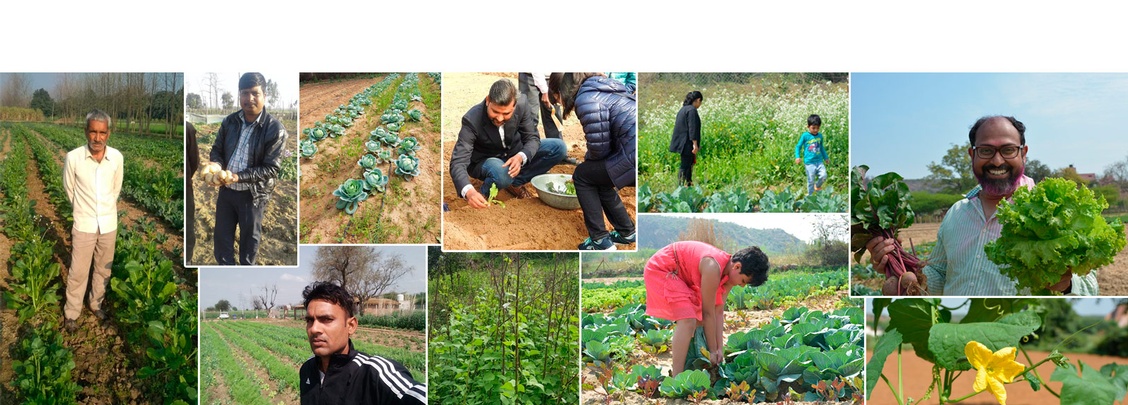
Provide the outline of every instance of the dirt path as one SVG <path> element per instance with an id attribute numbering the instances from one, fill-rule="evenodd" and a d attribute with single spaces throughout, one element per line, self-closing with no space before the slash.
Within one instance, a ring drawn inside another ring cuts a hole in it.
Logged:
<path id="1" fill-rule="evenodd" d="M 1113 263 L 1100 269 L 1098 273 L 1098 284 L 1100 288 L 1100 296 L 1128 296 L 1128 247 L 1116 255 Z M 940 223 L 924 223 L 922 224 L 915 224 L 911 227 L 901 231 L 902 241 L 906 242 L 910 239 L 916 244 L 936 241 Z M 865 282 L 868 287 L 880 290 L 881 281 Z M 869 255 L 863 255 L 862 263 L 869 263 Z"/>
<path id="2" fill-rule="evenodd" d="M 905 372 L 904 385 L 905 394 L 916 399 L 921 399 L 931 383 L 931 374 L 926 370 L 931 370 L 932 364 L 918 357 L 910 350 L 906 350 L 902 357 L 902 368 Z M 1035 392 L 1026 381 L 1006 385 L 1007 402 L 1011 404 L 1056 404 L 1061 402 L 1045 389 Z M 1066 357 L 1076 365 L 1076 361 L 1080 360 L 1097 369 L 1110 362 L 1124 364 L 1128 359 L 1115 357 L 1068 353 Z M 970 370 L 957 377 L 952 396 L 958 398 L 971 393 L 976 373 Z M 879 382 L 867 404 L 896 404 L 892 390 L 883 382 Z M 1045 386 L 1052 388 L 1056 392 L 1061 393 L 1062 383 L 1049 381 L 1055 367 L 1054 362 L 1047 362 L 1037 368 Z M 888 357 L 882 373 L 889 378 L 894 387 L 898 386 L 896 353 Z M 991 393 L 982 393 L 959 403 L 977 405 L 993 405 L 998 403 Z M 1030 352 L 1031 359 L 1038 361 L 1046 357 L 1048 353 Z M 921 403 L 928 404 L 938 404 L 938 395 L 934 392 L 929 400 Z M 866 354 L 868 362 L 873 353 L 868 350 Z M 1020 363 L 1027 364 L 1020 354 Z"/>
<path id="3" fill-rule="evenodd" d="M 257 264 L 267 266 L 293 266 L 297 264 L 297 183 L 279 181 L 267 206 L 262 223 L 261 239 L 258 249 Z M 185 224 L 190 227 L 194 218 L 197 239 L 194 255 L 188 263 L 198 265 L 215 265 L 214 253 L 215 207 L 218 191 L 217 187 L 207 185 L 203 181 L 192 175 L 196 213 L 185 213 Z M 201 125 L 197 127 L 199 137 L 218 131 L 218 125 Z M 207 161 L 212 145 L 200 143 L 201 165 Z M 292 151 L 297 149 L 295 132 L 290 128 L 286 128 L 290 135 L 287 148 Z M 238 231 L 236 231 L 236 254 L 238 251 Z"/>
<path id="4" fill-rule="evenodd" d="M 380 126 L 379 118 L 385 106 L 371 106 L 341 137 L 325 139 L 317 143 L 318 151 L 313 157 L 301 159 L 302 187 L 301 211 L 302 239 L 303 243 L 434 243 L 438 241 L 440 216 L 439 191 L 440 152 L 439 133 L 432 130 L 435 126 L 427 115 L 427 105 L 413 100 L 408 106 L 424 112 L 424 120 L 418 123 L 407 122 L 399 133 L 400 138 L 415 137 L 423 148 L 415 152 L 420 164 L 420 175 L 409 182 L 394 174 L 394 167 L 387 163 L 377 166 L 390 178 L 385 193 L 371 193 L 352 216 L 335 208 L 339 198 L 331 193 L 348 179 L 360 179 L 364 172 L 356 163 L 367 151 L 364 146 L 372 130 Z M 301 123 L 308 128 L 368 87 L 385 79 L 381 77 L 301 85 Z M 439 91 L 430 80 L 424 74 L 419 83 L 421 92 Z M 384 91 L 394 94 L 397 86 L 393 85 Z"/>
<path id="5" fill-rule="evenodd" d="M 464 73 L 444 75 L 443 132 L 443 201 L 451 209 L 443 215 L 443 250 L 574 250 L 588 235 L 584 226 L 582 210 L 565 211 L 553 208 L 536 199 L 536 192 L 531 186 L 532 198 L 516 199 L 505 192 L 499 192 L 498 198 L 506 204 L 504 208 L 475 209 L 470 207 L 454 188 L 448 168 L 462 117 L 473 106 L 482 101 L 490 85 L 501 77 L 516 81 L 517 73 L 499 74 Z M 585 138 L 578 120 L 574 115 L 565 120 L 560 128 L 568 150 L 568 156 L 582 161 L 586 152 Z M 631 187 L 620 190 L 619 194 L 632 218 L 636 218 L 636 189 Z M 548 172 L 571 174 L 576 167 L 561 163 Z M 619 250 L 636 250 L 636 244 L 616 246 Z M 476 187 L 481 185 L 481 181 L 471 180 Z M 543 125 L 538 125 L 538 131 L 543 135 Z M 607 230 L 613 229 L 610 223 L 605 221 Z"/>

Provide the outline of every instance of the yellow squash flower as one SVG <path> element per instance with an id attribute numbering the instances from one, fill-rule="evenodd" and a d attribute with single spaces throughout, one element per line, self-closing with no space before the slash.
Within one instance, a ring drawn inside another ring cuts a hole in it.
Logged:
<path id="1" fill-rule="evenodd" d="M 969 341 L 965 347 L 965 353 L 970 363 L 977 371 L 976 377 L 973 387 L 976 393 L 988 390 L 994 395 L 1001 405 L 1006 405 L 1006 392 L 1004 384 L 1013 382 L 1015 378 L 1023 372 L 1025 368 L 1022 364 L 1015 361 L 1016 353 L 1016 347 L 1006 347 L 993 353 L 984 345 L 976 341 Z"/>

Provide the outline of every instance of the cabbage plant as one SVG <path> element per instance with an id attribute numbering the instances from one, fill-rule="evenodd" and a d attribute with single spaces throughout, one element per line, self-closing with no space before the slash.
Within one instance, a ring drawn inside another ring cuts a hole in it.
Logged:
<path id="1" fill-rule="evenodd" d="M 370 132 L 371 139 L 379 141 L 389 146 L 394 147 L 399 144 L 399 138 L 393 133 L 389 131 L 382 127 L 379 127 L 374 130 Z"/>
<path id="2" fill-rule="evenodd" d="M 409 155 L 401 154 L 395 162 L 395 173 L 402 176 L 409 181 L 420 174 L 419 167 L 419 162 L 417 158 Z"/>
<path id="3" fill-rule="evenodd" d="M 381 115 L 381 122 L 386 124 L 391 123 L 401 123 L 404 121 L 404 117 L 397 111 L 393 112 L 389 112 Z"/>
<path id="4" fill-rule="evenodd" d="M 380 142 L 374 140 L 370 140 L 365 142 L 365 147 L 369 152 L 374 153 L 378 153 L 382 148 Z"/>
<path id="5" fill-rule="evenodd" d="M 362 168 L 366 170 L 370 170 L 376 166 L 377 162 L 376 157 L 371 154 L 366 154 L 358 160 L 358 165 L 362 167 Z"/>
<path id="6" fill-rule="evenodd" d="M 327 135 L 327 131 L 322 127 L 319 122 L 315 127 L 310 130 L 309 134 L 309 139 L 315 142 L 318 142 L 324 139 Z"/>
<path id="7" fill-rule="evenodd" d="M 389 177 L 383 174 L 379 168 L 373 168 L 373 169 L 364 173 L 365 189 L 370 192 L 374 191 L 377 192 L 385 192 L 385 187 L 389 180 Z"/>
<path id="8" fill-rule="evenodd" d="M 364 201 L 369 196 L 365 189 L 365 182 L 362 180 L 352 179 L 348 179 L 337 188 L 332 194 L 340 198 L 336 205 L 336 209 L 344 209 L 347 214 L 352 215 L 356 210 L 360 202 Z"/>
<path id="9" fill-rule="evenodd" d="M 412 121 L 417 122 L 421 121 L 422 116 L 422 112 L 420 110 L 416 109 L 412 109 L 407 112 L 408 117 L 412 120 Z"/>
<path id="10" fill-rule="evenodd" d="M 386 162 L 391 163 L 394 159 L 392 156 L 392 149 L 380 149 L 376 154 L 376 158 L 378 162 Z"/>
<path id="11" fill-rule="evenodd" d="M 414 156 L 416 151 L 422 148 L 415 137 L 407 137 L 400 141 L 398 148 L 399 153 L 412 156 Z"/>
<path id="12" fill-rule="evenodd" d="M 395 123 L 389 123 L 386 125 L 389 130 L 394 132 L 398 132 L 402 127 L 402 120 L 401 122 Z"/>
<path id="13" fill-rule="evenodd" d="M 315 143 L 311 139 L 307 139 L 300 142 L 300 153 L 302 157 L 311 157 L 317 152 L 317 148 Z"/>

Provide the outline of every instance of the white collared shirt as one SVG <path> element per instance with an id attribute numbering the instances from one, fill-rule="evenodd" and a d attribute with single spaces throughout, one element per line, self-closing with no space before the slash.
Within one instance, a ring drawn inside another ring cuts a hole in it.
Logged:
<path id="1" fill-rule="evenodd" d="M 123 156 L 117 149 L 107 146 L 101 162 L 95 161 L 86 144 L 67 153 L 64 163 L 63 174 L 63 186 L 73 209 L 74 229 L 81 232 L 102 234 L 115 231 L 117 227 L 118 210 L 117 205 L 123 181 Z"/>

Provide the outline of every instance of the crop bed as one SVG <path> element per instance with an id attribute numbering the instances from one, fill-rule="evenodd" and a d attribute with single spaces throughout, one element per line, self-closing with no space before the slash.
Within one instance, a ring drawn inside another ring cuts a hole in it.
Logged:
<path id="1" fill-rule="evenodd" d="M 301 89 L 301 172 L 302 184 L 301 235 L 303 243 L 436 243 L 439 239 L 439 172 L 439 128 L 441 120 L 440 77 L 436 74 L 412 73 L 392 73 L 332 82 L 303 83 Z"/>
<path id="2" fill-rule="evenodd" d="M 201 403 L 299 404 L 298 372 L 301 365 L 312 356 L 302 323 L 281 321 L 269 322 L 244 320 L 240 321 L 208 321 L 201 324 L 202 371 L 201 376 Z M 360 328 L 353 338 L 354 347 L 361 352 L 393 359 L 403 364 L 416 380 L 423 380 L 426 371 L 424 348 L 407 344 L 413 338 L 403 334 L 403 346 L 390 341 L 374 344 L 379 331 Z M 422 333 L 413 333 L 409 335 L 422 339 Z"/>
<path id="3" fill-rule="evenodd" d="M 833 402 L 860 400 L 862 384 L 862 310 L 856 302 L 846 298 L 847 272 L 845 268 L 803 269 L 775 274 L 761 287 L 735 287 L 727 298 L 725 317 L 726 361 L 720 365 L 709 364 L 707 357 L 691 349 L 689 356 L 695 365 L 675 378 L 667 377 L 672 359 L 669 349 L 673 332 L 672 322 L 645 315 L 645 288 L 640 281 L 620 281 L 604 285 L 589 280 L 583 288 L 583 334 L 584 356 L 583 404 L 619 401 L 626 403 L 645 403 L 650 398 L 668 398 L 721 403 L 797 401 L 802 402 Z"/>
<path id="4" fill-rule="evenodd" d="M 0 394 L 27 402 L 88 403 L 154 402 L 159 398 L 168 403 L 196 401 L 195 287 L 195 271 L 179 268 L 179 250 L 172 251 L 166 246 L 180 244 L 179 238 L 157 230 L 156 221 L 171 221 L 159 207 L 136 208 L 132 205 L 152 196 L 153 188 L 135 189 L 127 201 L 118 203 L 123 215 L 119 221 L 112 278 L 102 306 L 111 320 L 102 326 L 85 310 L 78 320 L 79 328 L 75 333 L 61 332 L 64 287 L 70 251 L 71 210 L 62 187 L 62 157 L 66 151 L 86 142 L 72 128 L 42 124 L 2 124 L 0 135 L 7 150 L 0 173 L 3 210 L 4 245 L 0 251 L 8 251 L 4 292 L 7 308 L 0 315 L 5 326 L 0 341 L 0 363 Z M 140 163 L 161 160 L 157 152 L 135 149 L 127 156 Z M 127 183 L 131 165 L 126 165 Z M 133 166 L 139 174 L 147 171 Z"/>
<path id="5" fill-rule="evenodd" d="M 759 83 L 718 83 L 705 90 L 694 84 L 652 80 L 644 73 L 639 109 L 639 211 L 647 212 L 845 212 L 848 188 L 849 99 L 847 84 L 772 82 L 770 78 Z M 705 100 L 698 111 L 702 122 L 701 147 L 693 173 L 695 187 L 678 187 L 679 155 L 668 151 L 676 116 L 689 90 L 703 90 Z M 794 162 L 795 146 L 800 136 L 806 129 L 806 119 L 809 114 L 820 114 L 828 157 L 826 189 L 807 197 L 805 167 Z"/>

